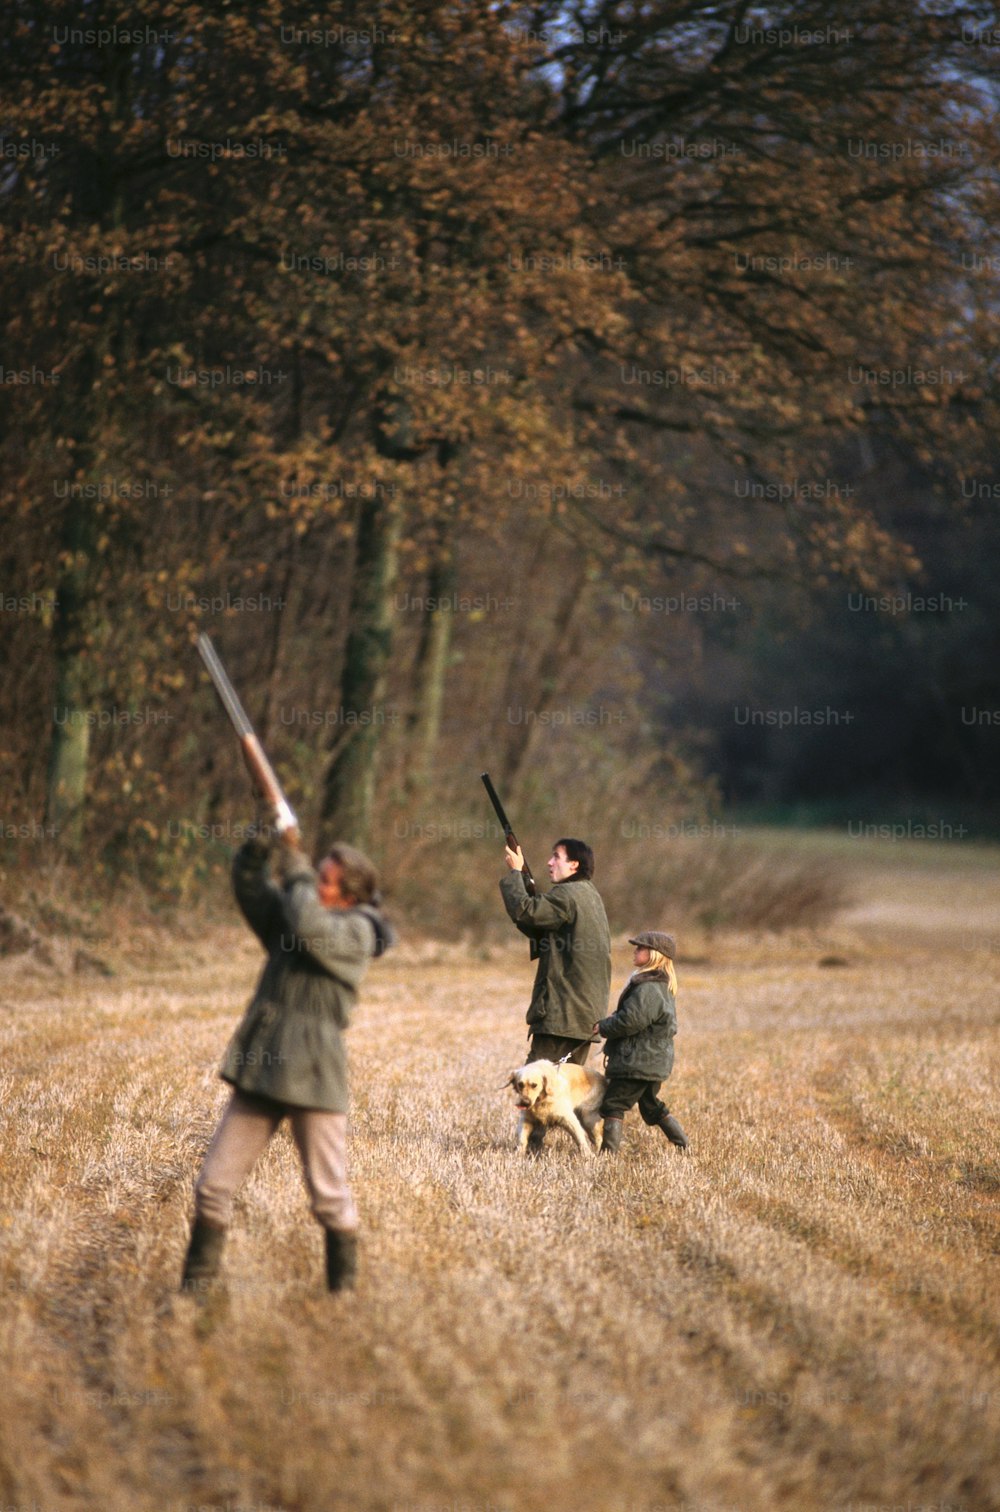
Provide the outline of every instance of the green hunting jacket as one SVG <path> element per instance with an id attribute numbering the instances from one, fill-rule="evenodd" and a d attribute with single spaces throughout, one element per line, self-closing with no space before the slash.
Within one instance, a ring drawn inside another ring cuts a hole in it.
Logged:
<path id="1" fill-rule="evenodd" d="M 220 1071 L 220 1077 L 246 1093 L 262 1095 L 293 1106 L 343 1113 L 349 1111 L 346 1049 L 343 1037 L 368 961 L 392 942 L 392 933 L 379 911 L 367 905 L 340 911 L 323 907 L 318 898 L 316 873 L 302 851 L 283 849 L 278 863 L 280 885 L 270 875 L 267 847 L 255 838 L 243 844 L 233 861 L 233 889 L 245 918 L 262 943 L 268 957 L 254 995 L 226 1051 Z"/>
<path id="2" fill-rule="evenodd" d="M 539 962 L 526 1019 L 533 1032 L 583 1040 L 593 1040 L 593 1026 L 607 1009 L 611 979 L 610 934 L 603 902 L 591 880 L 568 880 L 554 884 L 548 892 L 529 897 L 521 871 L 508 871 L 501 879 L 500 886 L 507 913 L 531 942 L 531 957 Z"/>
<path id="3" fill-rule="evenodd" d="M 660 1082 L 669 1078 L 674 1062 L 674 1041 L 677 1025 L 674 994 L 670 991 L 666 972 L 655 971 L 631 977 L 620 996 L 615 1012 L 599 1022 L 599 1032 L 606 1038 L 607 1076 L 641 1079 Z"/>

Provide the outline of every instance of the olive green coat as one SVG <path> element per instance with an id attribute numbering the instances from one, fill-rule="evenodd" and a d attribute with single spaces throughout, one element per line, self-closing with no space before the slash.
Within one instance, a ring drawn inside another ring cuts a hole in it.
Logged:
<path id="1" fill-rule="evenodd" d="M 269 875 L 267 847 L 254 838 L 242 845 L 233 862 L 233 887 L 241 910 L 269 955 L 253 998 L 226 1051 L 220 1077 L 246 1093 L 262 1095 L 293 1106 L 343 1113 L 348 1111 L 347 1060 L 343 1036 L 369 959 L 390 941 L 388 928 L 375 908 L 327 909 L 319 902 L 316 874 L 303 852 L 283 850 L 280 854 L 281 887 Z"/>
<path id="2" fill-rule="evenodd" d="M 674 1062 L 674 1037 L 677 1031 L 675 1000 L 665 972 L 649 972 L 630 978 L 619 999 L 615 1012 L 599 1022 L 599 1031 L 606 1038 L 607 1076 L 645 1079 L 658 1083 L 669 1078 Z"/>
<path id="3" fill-rule="evenodd" d="M 593 1025 L 607 1010 L 611 979 L 610 932 L 602 899 L 592 882 L 569 880 L 555 884 L 548 892 L 528 896 L 521 871 L 508 871 L 499 882 L 507 913 L 532 944 L 531 957 L 539 962 L 526 1019 L 534 1031 L 560 1037 L 593 1040 Z"/>

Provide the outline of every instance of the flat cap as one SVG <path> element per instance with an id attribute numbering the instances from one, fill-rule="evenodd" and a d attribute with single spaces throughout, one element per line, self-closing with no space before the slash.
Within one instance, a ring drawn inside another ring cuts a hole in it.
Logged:
<path id="1" fill-rule="evenodd" d="M 657 951 L 661 954 L 671 959 L 675 958 L 676 945 L 674 937 L 667 933 L 656 931 L 644 931 L 629 939 L 629 943 L 638 946 L 643 946 Z"/>

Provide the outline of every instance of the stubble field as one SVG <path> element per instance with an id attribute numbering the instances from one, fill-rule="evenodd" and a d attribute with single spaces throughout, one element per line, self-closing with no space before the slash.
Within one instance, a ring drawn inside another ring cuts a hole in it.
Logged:
<path id="1" fill-rule="evenodd" d="M 205 1311 L 174 1295 L 190 1219 L 191 1183 L 227 1093 L 214 1071 L 256 975 L 260 953 L 241 927 L 121 940 L 114 979 L 68 978 L 13 963 L 2 968 L 2 1383 L 0 1503 L 19 1512 L 323 1512 L 340 1508 L 426 1512 L 758 1512 L 778 1508 L 976 1512 L 1000 1506 L 1000 1288 L 998 1284 L 1000 919 L 995 850 L 874 846 L 853 852 L 855 904 L 828 930 L 779 937 L 680 940 L 677 1066 L 664 1095 L 692 1138 L 688 1159 L 630 1114 L 621 1158 L 583 1163 L 560 1134 L 537 1164 L 515 1154 L 512 1097 L 498 1088 L 522 1057 L 530 969 L 521 942 L 482 953 L 409 942 L 371 970 L 350 1037 L 353 1071 L 352 1175 L 364 1223 L 363 1274 L 353 1297 L 330 1298 L 321 1291 L 321 1233 L 310 1217 L 292 1143 L 283 1130 L 241 1194 L 226 1256 L 227 1307 Z M 613 988 L 625 980 L 630 952 L 617 941 Z"/>

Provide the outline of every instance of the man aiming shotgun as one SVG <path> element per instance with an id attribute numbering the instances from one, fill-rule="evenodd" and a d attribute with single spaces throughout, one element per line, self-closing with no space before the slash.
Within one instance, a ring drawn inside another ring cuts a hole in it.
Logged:
<path id="1" fill-rule="evenodd" d="M 579 839 L 563 838 L 556 841 L 547 866 L 553 885 L 549 892 L 540 892 L 525 866 L 524 857 L 487 774 L 482 775 L 506 837 L 505 860 L 508 870 L 499 883 L 507 914 L 531 943 L 531 959 L 538 962 L 527 1018 L 530 1043 L 528 1060 L 569 1060 L 584 1066 L 594 1039 L 593 1024 L 607 1014 L 611 977 L 610 932 L 603 902 L 592 881 L 595 857 L 589 845 Z M 539 1154 L 546 1130 L 536 1128 L 529 1138 L 529 1151 Z"/>
<path id="2" fill-rule="evenodd" d="M 303 1167 L 313 1212 L 325 1232 L 327 1286 L 334 1292 L 353 1286 L 356 1272 L 358 1217 L 347 1176 L 347 1061 L 343 1037 L 368 961 L 392 944 L 392 932 L 380 911 L 375 868 L 362 851 L 337 842 L 314 867 L 300 848 L 297 821 L 209 638 L 202 635 L 198 648 L 242 745 L 249 770 L 273 824 L 261 824 L 233 858 L 233 886 L 240 909 L 268 955 L 254 995 L 226 1051 L 219 1075 L 234 1089 L 195 1183 L 195 1215 L 181 1283 L 185 1292 L 204 1293 L 215 1287 L 235 1194 L 285 1117 L 289 1119 Z"/>

